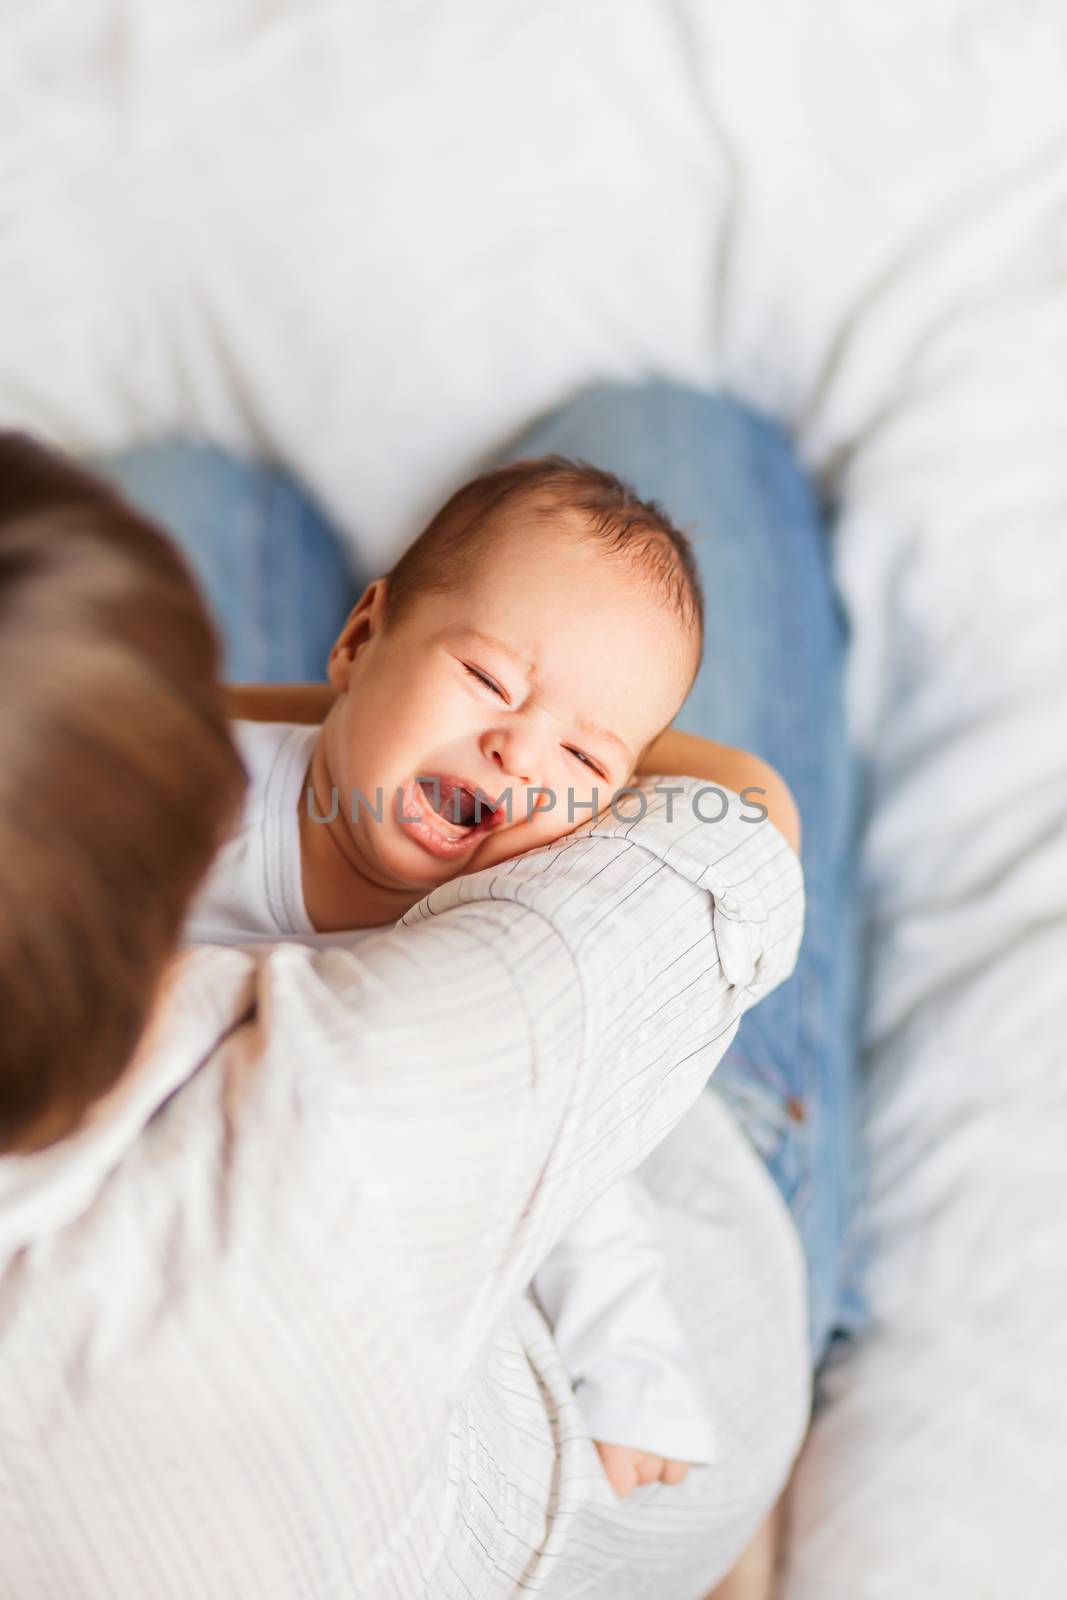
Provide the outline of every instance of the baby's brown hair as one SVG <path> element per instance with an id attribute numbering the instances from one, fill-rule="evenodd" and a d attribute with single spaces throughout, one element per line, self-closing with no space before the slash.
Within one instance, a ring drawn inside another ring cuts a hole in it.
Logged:
<path id="1" fill-rule="evenodd" d="M 119 1079 L 138 1043 L 189 902 L 239 806 L 247 779 L 228 729 L 219 678 L 219 642 L 189 568 L 165 536 L 108 488 L 72 462 L 18 434 L 0 433 L 0 954 L 0 1150 L 39 1148 L 73 1130 L 89 1107 Z"/>
<path id="2" fill-rule="evenodd" d="M 660 600 L 674 612 L 689 638 L 694 655 L 690 688 L 703 654 L 704 600 L 693 548 L 687 535 L 675 526 L 658 502 L 639 498 L 633 488 L 611 472 L 581 460 L 549 455 L 518 460 L 479 475 L 455 492 L 389 572 L 388 626 L 395 626 L 420 593 L 453 591 L 463 586 L 487 552 L 503 521 L 520 513 L 542 520 L 573 514 L 577 538 L 601 541 L 605 549 L 648 579 Z"/>

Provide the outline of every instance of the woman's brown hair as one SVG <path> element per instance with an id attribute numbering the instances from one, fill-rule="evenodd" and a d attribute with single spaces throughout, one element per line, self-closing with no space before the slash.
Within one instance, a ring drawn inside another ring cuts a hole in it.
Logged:
<path id="1" fill-rule="evenodd" d="M 220 646 L 191 572 L 166 536 L 77 464 L 21 435 L 0 432 L 0 1150 L 39 1148 L 66 1134 L 121 1075 L 144 1029 L 186 908 L 237 810 L 245 786 L 245 773 L 230 737 L 219 682 Z"/>

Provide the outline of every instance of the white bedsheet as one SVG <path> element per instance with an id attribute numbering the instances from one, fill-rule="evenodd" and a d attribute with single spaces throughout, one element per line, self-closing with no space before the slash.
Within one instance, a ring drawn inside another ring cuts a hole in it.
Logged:
<path id="1" fill-rule="evenodd" d="M 834 557 L 855 633 L 848 699 L 854 734 L 873 762 L 872 816 L 863 859 L 872 954 L 865 1028 L 875 1335 L 837 1371 L 799 1472 L 789 1600 L 1060 1600 L 1067 1582 L 1067 1206 L 1067 226 L 1067 14 L 1059 0 L 661 0 L 345 4 L 278 0 L 0 2 L 0 414 L 88 450 L 183 430 L 286 459 L 342 521 L 373 571 L 403 548 L 428 508 L 511 430 L 588 379 L 656 373 L 731 388 L 782 416 L 842 509 Z"/>

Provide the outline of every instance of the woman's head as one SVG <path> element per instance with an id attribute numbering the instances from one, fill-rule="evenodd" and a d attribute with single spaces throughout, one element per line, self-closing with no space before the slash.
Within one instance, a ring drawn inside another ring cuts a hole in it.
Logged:
<path id="1" fill-rule="evenodd" d="M 218 677 L 219 645 L 191 574 L 171 543 L 113 492 L 68 460 L 22 436 L 0 433 L 0 927 L 0 1150 L 36 1148 L 64 1135 L 120 1077 L 139 1040 L 187 906 L 241 800 L 246 777 L 229 735 Z"/>

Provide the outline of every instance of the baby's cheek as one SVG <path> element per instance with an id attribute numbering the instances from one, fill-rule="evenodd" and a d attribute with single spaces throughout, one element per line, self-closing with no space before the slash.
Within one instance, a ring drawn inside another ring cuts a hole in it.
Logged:
<path id="1" fill-rule="evenodd" d="M 550 807 L 544 798 L 540 807 L 532 809 L 528 819 L 525 812 L 526 798 L 517 794 L 515 799 L 512 824 L 502 827 L 500 831 L 488 836 L 481 850 L 476 853 L 467 870 L 475 870 L 499 864 L 565 837 L 595 816 L 590 804 L 575 797 L 569 815 L 566 795 L 557 797 L 556 807 Z M 599 811 L 604 811 L 607 807 L 602 803 Z"/>
<path id="2" fill-rule="evenodd" d="M 560 830 L 551 831 L 544 823 L 532 823 L 519 826 L 510 826 L 487 838 L 480 850 L 476 851 L 468 870 L 480 870 L 486 867 L 498 865 L 546 843 L 559 836 Z"/>
<path id="3" fill-rule="evenodd" d="M 550 844 L 569 835 L 592 817 L 593 812 L 576 812 L 572 820 L 568 820 L 565 810 L 562 815 L 550 817 L 532 827 L 530 842 L 525 845 L 526 850 L 538 845 Z"/>

